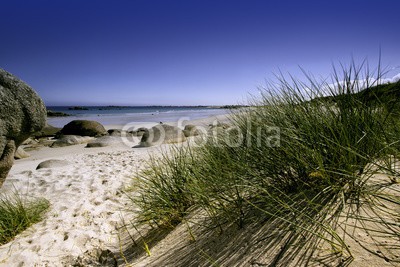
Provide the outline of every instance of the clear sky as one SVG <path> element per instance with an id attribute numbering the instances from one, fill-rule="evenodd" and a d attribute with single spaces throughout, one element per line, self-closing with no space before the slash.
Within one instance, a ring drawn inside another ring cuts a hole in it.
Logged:
<path id="1" fill-rule="evenodd" d="M 250 93 L 257 94 L 257 87 L 279 70 L 297 75 L 300 66 L 318 76 L 327 77 L 330 72 L 332 63 L 349 62 L 353 56 L 357 62 L 367 57 L 372 66 L 376 65 L 381 47 L 382 53 L 382 64 L 394 69 L 400 65 L 400 0 L 351 0 L 319 1 L 215 0 L 108 0 L 85 1 L 81 0 L 0 0 L 0 67 L 18 76 L 32 86 L 48 105 L 216 105 L 242 103 Z M 389 73 L 394 75 L 400 72 L 398 68 Z"/>

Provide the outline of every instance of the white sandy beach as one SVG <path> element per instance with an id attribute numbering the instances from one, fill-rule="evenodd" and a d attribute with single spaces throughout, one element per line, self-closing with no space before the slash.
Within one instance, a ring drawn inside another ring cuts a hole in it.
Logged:
<path id="1" fill-rule="evenodd" d="M 0 266 L 66 266 L 75 264 L 80 256 L 100 252 L 105 250 L 118 251 L 119 246 L 118 233 L 123 220 L 128 220 L 132 213 L 126 212 L 126 207 L 129 203 L 124 192 L 131 182 L 136 172 L 142 169 L 150 155 L 155 155 L 168 146 L 141 148 L 133 148 L 123 143 L 119 143 L 111 146 L 98 148 L 85 148 L 85 144 L 56 148 L 44 147 L 38 150 L 30 151 L 31 157 L 15 161 L 14 165 L 0 192 L 4 194 L 10 194 L 16 191 L 24 196 L 33 197 L 43 197 L 50 201 L 51 206 L 44 219 L 17 236 L 14 240 L 0 247 Z M 50 159 L 67 160 L 71 164 L 63 167 L 42 169 L 36 170 L 38 163 Z M 207 125 L 213 122 L 217 117 L 192 121 L 197 125 Z M 121 125 L 107 125 L 106 128 L 122 128 Z M 218 116 L 218 120 L 224 120 L 227 116 Z M 137 125 L 147 127 L 152 125 Z M 137 144 L 140 138 L 136 138 Z"/>

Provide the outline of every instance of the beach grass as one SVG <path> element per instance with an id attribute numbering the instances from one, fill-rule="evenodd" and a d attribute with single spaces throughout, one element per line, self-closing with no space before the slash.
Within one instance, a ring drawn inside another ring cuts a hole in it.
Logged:
<path id="1" fill-rule="evenodd" d="M 17 235 L 29 227 L 33 224 L 38 222 L 41 220 L 44 213 L 49 207 L 49 202 L 43 198 L 37 199 L 28 200 L 15 193 L 11 195 L 2 195 L 0 198 L 0 244 L 4 244 L 9 242 Z"/>
<path id="2" fill-rule="evenodd" d="M 144 171 L 139 173 L 137 178 L 139 182 L 135 184 L 134 190 L 138 197 L 131 198 L 135 203 L 140 206 L 141 211 L 138 215 L 136 220 L 141 224 L 148 223 L 156 225 L 160 227 L 174 227 L 186 216 L 186 212 L 189 207 L 193 205 L 193 200 L 190 191 L 187 187 L 191 178 L 194 161 L 193 155 L 189 149 L 176 148 L 171 151 L 162 153 L 161 158 L 149 158 L 148 166 Z M 149 198 L 150 194 L 153 197 Z"/>
<path id="3" fill-rule="evenodd" d="M 317 81 L 309 74 L 304 82 L 292 77 L 277 76 L 278 82 L 271 83 L 261 90 L 263 97 L 251 101 L 251 107 L 231 115 L 231 129 L 220 131 L 203 146 L 198 148 L 180 147 L 158 159 L 150 162 L 150 166 L 139 178 L 140 195 L 133 200 L 139 209 L 140 223 L 174 226 L 186 217 L 190 208 L 204 210 L 208 216 L 207 225 L 223 230 L 224 226 L 234 223 L 240 228 L 254 221 L 276 224 L 287 234 L 276 244 L 286 249 L 274 256 L 273 263 L 307 265 L 320 254 L 319 248 L 328 246 L 343 262 L 351 262 L 353 255 L 346 241 L 354 237 L 354 230 L 366 232 L 380 249 L 379 256 L 392 263 L 400 260 L 392 255 L 399 245 L 387 246 L 381 238 L 399 240 L 400 215 L 393 210 L 400 208 L 400 192 L 396 186 L 400 173 L 396 165 L 400 147 L 399 107 L 396 101 L 391 101 L 390 94 L 395 95 L 400 89 L 400 84 L 380 84 L 383 73 L 379 68 L 373 74 L 365 63 L 358 66 L 353 63 L 339 70 L 334 69 L 331 81 Z"/>

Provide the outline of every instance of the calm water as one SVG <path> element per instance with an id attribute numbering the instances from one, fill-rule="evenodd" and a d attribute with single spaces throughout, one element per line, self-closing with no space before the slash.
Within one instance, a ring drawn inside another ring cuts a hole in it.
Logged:
<path id="1" fill-rule="evenodd" d="M 58 107 L 49 106 L 48 109 L 55 112 L 62 112 L 73 115 L 66 117 L 48 117 L 48 124 L 58 127 L 62 127 L 69 122 L 76 119 L 93 120 L 97 121 L 104 125 L 124 125 L 128 123 L 145 123 L 149 122 L 152 123 L 178 121 L 180 119 L 184 118 L 191 120 L 205 118 L 210 116 L 226 114 L 230 111 L 227 109 L 200 107 L 84 107 L 89 110 L 69 110 L 69 107 L 64 107 L 56 106 Z"/>

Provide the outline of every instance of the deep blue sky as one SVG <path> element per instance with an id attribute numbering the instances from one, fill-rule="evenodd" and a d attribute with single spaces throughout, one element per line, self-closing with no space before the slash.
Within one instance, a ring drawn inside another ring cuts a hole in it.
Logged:
<path id="1" fill-rule="evenodd" d="M 206 105 L 233 104 L 244 101 L 250 92 L 256 95 L 258 86 L 280 69 L 298 75 L 300 66 L 318 76 L 326 77 L 330 72 L 332 63 L 349 62 L 353 56 L 357 62 L 367 57 L 372 66 L 376 65 L 381 46 L 383 64 L 390 67 L 400 66 L 400 0 L 386 0 L 287 1 L 247 0 L 240 1 L 202 0 L 160 0 L 104 1 L 62 0 L 10 1 L 0 0 L 0 66 L 18 76 L 36 89 L 47 105 L 159 105 Z M 395 75 L 400 69 L 388 73 Z"/>

